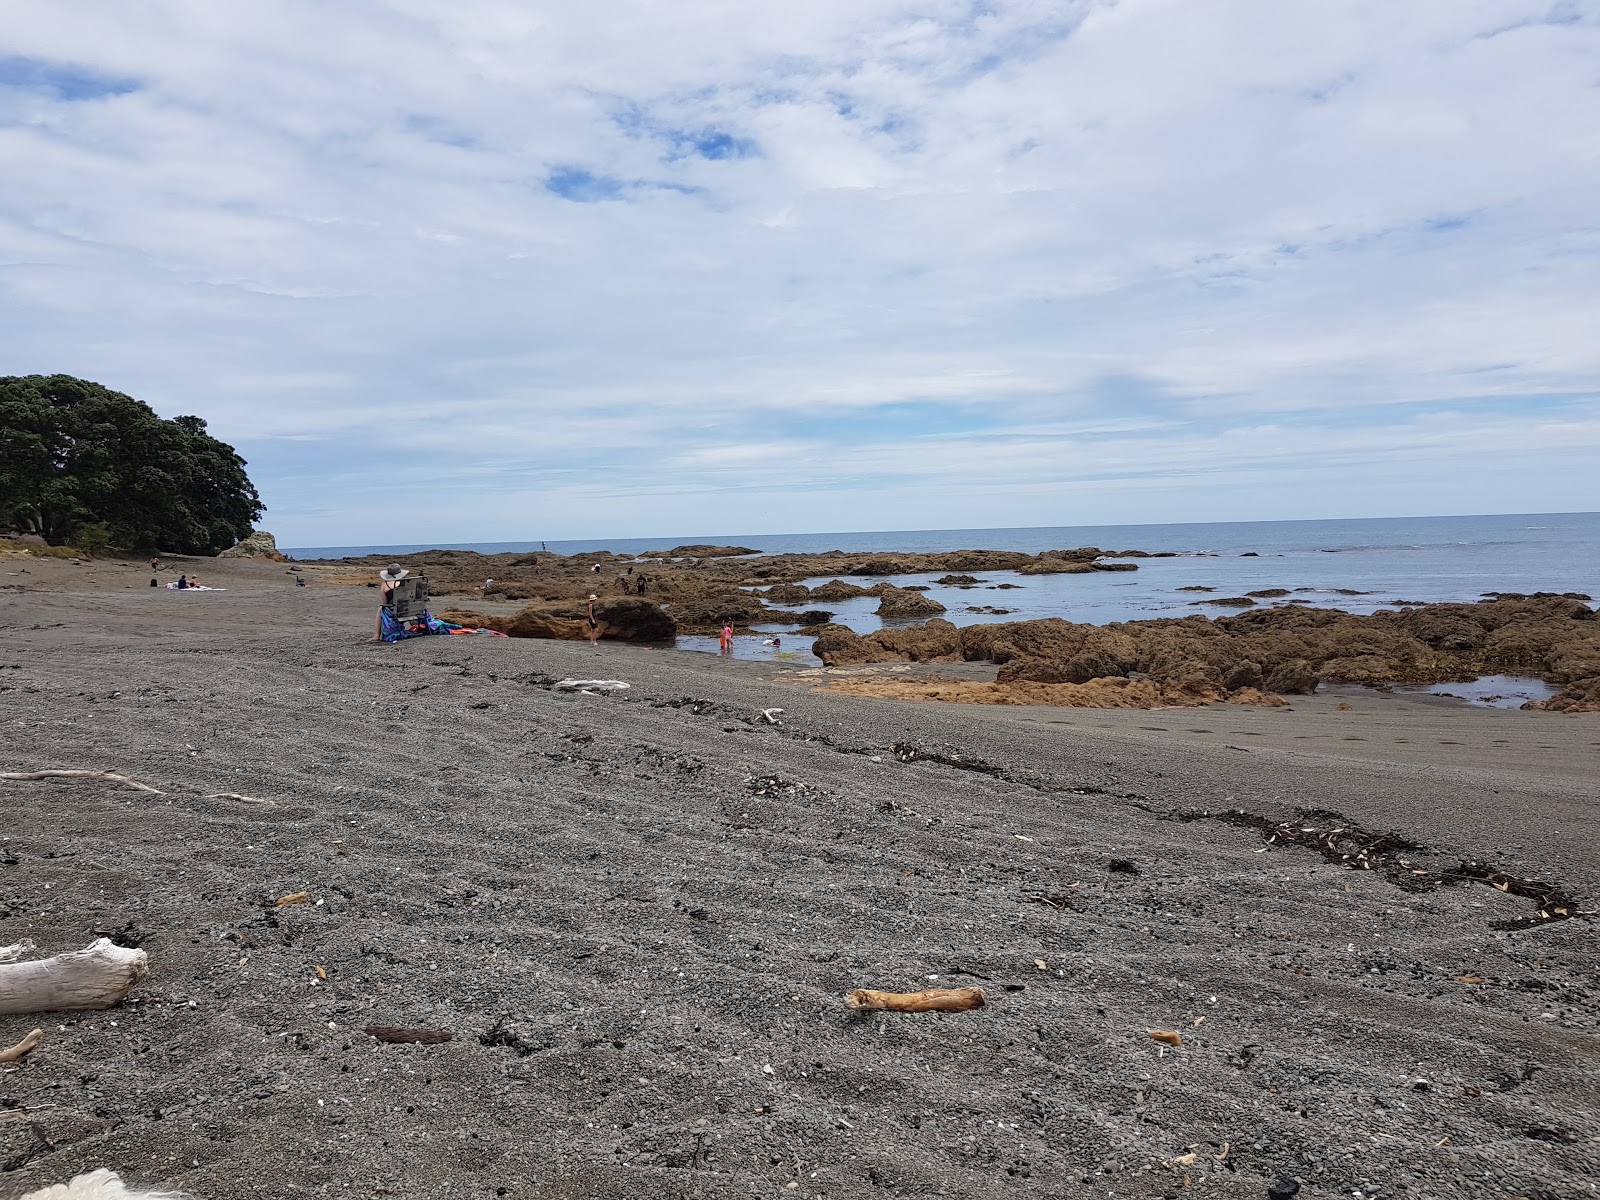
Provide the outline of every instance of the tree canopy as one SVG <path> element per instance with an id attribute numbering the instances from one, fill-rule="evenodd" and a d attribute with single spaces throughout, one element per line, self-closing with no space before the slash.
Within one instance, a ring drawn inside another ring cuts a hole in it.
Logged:
<path id="1" fill-rule="evenodd" d="M 104 543 L 130 549 L 215 555 L 247 535 L 264 507 L 235 450 L 207 434 L 205 421 L 192 415 L 163 420 L 146 404 L 92 382 L 63 375 L 0 377 L 0 528 L 39 535 L 52 544 L 65 544 L 90 533 Z"/>

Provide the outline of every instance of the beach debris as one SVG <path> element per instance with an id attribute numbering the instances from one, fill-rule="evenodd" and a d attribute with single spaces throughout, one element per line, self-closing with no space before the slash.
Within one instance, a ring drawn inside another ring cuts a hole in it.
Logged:
<path id="1" fill-rule="evenodd" d="M 1493 921 L 1491 928 L 1510 930 L 1597 913 L 1592 904 L 1587 907 L 1558 883 L 1519 877 L 1483 862 L 1463 861 L 1453 868 L 1424 869 L 1418 865 L 1416 857 L 1430 853 L 1429 848 L 1396 832 L 1376 833 L 1361 828 L 1334 811 L 1315 809 L 1298 810 L 1295 820 L 1277 821 L 1239 809 L 1222 812 L 1192 811 L 1182 815 L 1184 821 L 1211 819 L 1257 831 L 1268 845 L 1301 846 L 1316 850 L 1327 861 L 1354 871 L 1378 871 L 1398 887 L 1415 892 L 1468 883 L 1483 883 L 1503 893 L 1533 900 L 1537 906 L 1536 915 Z"/>
<path id="2" fill-rule="evenodd" d="M 206 799 L 217 800 L 223 800 L 267 806 L 277 806 L 277 800 L 253 797 L 237 793 L 221 792 L 206 795 Z"/>
<path id="3" fill-rule="evenodd" d="M 929 989 L 913 993 L 900 993 L 861 989 L 850 992 L 845 998 L 846 1006 L 857 1011 L 887 1011 L 910 1012 L 941 1011 L 965 1011 L 984 1007 L 987 1002 L 987 993 L 976 986 L 951 989 Z"/>
<path id="4" fill-rule="evenodd" d="M 373 1025 L 364 1028 L 363 1032 L 381 1042 L 399 1044 L 439 1044 L 451 1041 L 454 1036 L 453 1032 L 421 1028 L 405 1028 Z"/>
<path id="5" fill-rule="evenodd" d="M 149 968 L 146 951 L 118 946 L 107 938 L 100 938 L 82 950 L 64 953 L 46 959 L 0 964 L 0 1015 L 105 1008 L 120 1002 Z"/>
<path id="6" fill-rule="evenodd" d="M 1141 873 L 1135 863 L 1126 859 L 1114 859 L 1109 862 L 1107 870 L 1111 873 L 1122 874 L 1137 876 Z"/>
<path id="7" fill-rule="evenodd" d="M 26 939 L 21 942 L 5 946 L 0 946 L 0 963 L 14 962 L 23 957 L 30 951 L 35 948 L 35 942 Z"/>
<path id="8" fill-rule="evenodd" d="M 1181 1049 L 1183 1045 L 1181 1034 L 1175 1031 L 1156 1029 L 1149 1029 L 1148 1033 L 1151 1039 L 1165 1045 Z"/>
<path id="9" fill-rule="evenodd" d="M 1300 1183 L 1295 1179 L 1280 1175 L 1269 1184 L 1266 1194 L 1269 1200 L 1289 1200 L 1298 1195 L 1301 1189 Z"/>
<path id="10" fill-rule="evenodd" d="M 37 1048 L 43 1037 L 43 1031 L 39 1029 L 34 1029 L 17 1043 L 7 1048 L 0 1049 L 0 1063 L 11 1063 L 20 1061 Z"/>
<path id="11" fill-rule="evenodd" d="M 783 722 L 777 718 L 786 710 L 780 708 L 766 708 L 760 710 L 760 716 L 762 721 L 767 724 L 775 726 L 781 726 Z"/>
<path id="12" fill-rule="evenodd" d="M 1044 959 L 1033 959 L 1033 964 L 1038 970 L 1043 971 L 1048 970 L 1048 964 Z"/>
<path id="13" fill-rule="evenodd" d="M 1166 1169 L 1191 1166 L 1199 1162 L 1199 1154 L 1191 1150 L 1183 1154 L 1164 1160 L 1161 1165 Z"/>
<path id="14" fill-rule="evenodd" d="M 619 691 L 631 688 L 631 684 L 620 680 L 594 679 L 563 679 L 551 685 L 554 690 L 574 691 L 583 694 L 598 694 L 604 692 Z"/>
<path id="15" fill-rule="evenodd" d="M 280 896 L 275 902 L 274 907 L 283 907 L 306 903 L 311 899 L 307 891 L 298 891 Z"/>
<path id="16" fill-rule="evenodd" d="M 54 779 L 95 780 L 115 783 L 142 792 L 155 795 L 165 795 L 160 790 L 115 772 L 74 769 L 43 769 L 34 771 L 0 772 L 0 780 L 35 781 Z"/>

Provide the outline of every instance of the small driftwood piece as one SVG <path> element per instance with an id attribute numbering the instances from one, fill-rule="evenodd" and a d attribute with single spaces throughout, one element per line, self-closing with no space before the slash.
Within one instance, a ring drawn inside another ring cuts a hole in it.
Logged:
<path id="1" fill-rule="evenodd" d="M 104 937 L 82 950 L 61 954 L 50 958 L 0 965 L 0 1015 L 105 1008 L 120 1003 L 149 968 L 146 951 L 118 946 Z"/>
<path id="2" fill-rule="evenodd" d="M 27 781 L 36 781 L 54 779 L 70 779 L 95 780 L 116 783 L 148 794 L 165 795 L 160 790 L 115 772 L 72 769 L 44 769 L 35 771 L 0 772 L 0 780 Z"/>
<path id="3" fill-rule="evenodd" d="M 43 1034 L 42 1029 L 34 1029 L 20 1041 L 14 1045 L 0 1050 L 0 1063 L 9 1063 L 18 1062 L 27 1057 L 42 1042 Z"/>
<path id="4" fill-rule="evenodd" d="M 278 802 L 272 799 L 253 797 L 237 793 L 225 792 L 209 794 L 205 798 L 213 800 L 223 800 L 267 806 L 276 806 Z"/>
<path id="5" fill-rule="evenodd" d="M 453 1032 L 427 1029 L 374 1026 L 365 1027 L 364 1032 L 379 1041 L 390 1043 L 438 1044 L 453 1040 Z"/>
<path id="6" fill-rule="evenodd" d="M 985 1007 L 988 997 L 982 988 L 964 987 L 952 989 L 931 989 L 913 993 L 899 993 L 860 989 L 852 991 L 846 998 L 847 1006 L 858 1011 L 888 1011 L 911 1012 L 940 1011 L 965 1011 Z"/>

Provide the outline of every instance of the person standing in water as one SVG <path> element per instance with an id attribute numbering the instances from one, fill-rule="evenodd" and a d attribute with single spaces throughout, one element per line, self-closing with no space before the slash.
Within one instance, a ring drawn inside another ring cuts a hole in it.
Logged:
<path id="1" fill-rule="evenodd" d="M 725 624 L 722 629 L 721 633 L 720 646 L 721 653 L 725 655 L 731 655 L 733 648 L 733 639 L 734 635 L 731 625 Z"/>

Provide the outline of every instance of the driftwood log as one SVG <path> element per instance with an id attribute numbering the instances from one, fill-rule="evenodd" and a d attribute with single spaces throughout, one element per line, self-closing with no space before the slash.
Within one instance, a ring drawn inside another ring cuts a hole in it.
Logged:
<path id="1" fill-rule="evenodd" d="M 75 769 L 44 769 L 34 771 L 0 772 L 0 780 L 25 781 L 38 781 L 54 779 L 88 780 L 110 782 L 143 792 L 156 795 L 166 794 L 155 788 L 115 772 Z"/>
<path id="2" fill-rule="evenodd" d="M 118 946 L 104 937 L 82 950 L 26 962 L 0 962 L 0 1015 L 105 1008 L 120 1003 L 149 968 L 146 951 Z"/>
<path id="3" fill-rule="evenodd" d="M 982 988 L 965 987 L 953 989 L 931 989 L 913 993 L 899 993 L 860 989 L 852 991 L 846 998 L 846 1003 L 850 1008 L 860 1011 L 888 1011 L 911 1012 L 938 1011 L 965 1011 L 984 1007 L 988 997 Z"/>

